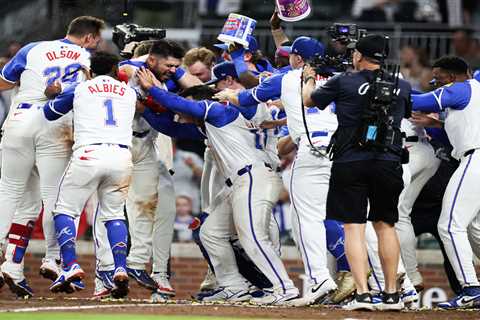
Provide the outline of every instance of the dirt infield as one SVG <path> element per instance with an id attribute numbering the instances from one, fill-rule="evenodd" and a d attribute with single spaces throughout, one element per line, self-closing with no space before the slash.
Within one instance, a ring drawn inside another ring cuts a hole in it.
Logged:
<path id="1" fill-rule="evenodd" d="M 470 311 L 447 311 L 433 310 L 409 311 L 397 313 L 393 312 L 347 312 L 337 308 L 316 306 L 300 308 L 274 307 L 261 307 L 246 305 L 223 305 L 219 304 L 205 305 L 183 300 L 171 301 L 166 304 L 152 304 L 145 300 L 107 301 L 102 301 L 87 299 L 49 299 L 35 298 L 28 300 L 0 300 L 0 312 L 32 312 L 45 311 L 103 313 L 116 314 L 114 313 L 130 314 L 179 315 L 187 316 L 191 315 L 224 317 L 229 318 L 253 318 L 276 319 L 347 319 L 351 320 L 370 319 L 433 319 L 437 320 L 446 319 L 460 319 L 464 320 L 480 318 L 480 310 Z"/>

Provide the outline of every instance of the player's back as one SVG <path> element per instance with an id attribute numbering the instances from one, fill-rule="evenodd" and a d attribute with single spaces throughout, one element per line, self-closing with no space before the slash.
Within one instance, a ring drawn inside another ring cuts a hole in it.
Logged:
<path id="1" fill-rule="evenodd" d="M 89 68 L 90 64 L 89 58 L 90 54 L 87 50 L 65 39 L 59 40 L 35 42 L 23 47 L 7 65 L 3 69 L 1 75 L 6 81 L 13 82 L 19 82 L 18 92 L 13 99 L 12 105 L 23 103 L 36 104 L 43 104 L 48 100 L 44 93 L 46 86 L 58 80 L 63 83 L 72 83 L 84 80 L 84 75 L 80 68 Z"/>
<path id="2" fill-rule="evenodd" d="M 109 76 L 97 76 L 95 79 L 89 80 L 78 85 L 75 90 L 73 106 L 74 116 L 74 149 L 80 146 L 97 143 L 105 143 L 120 144 L 131 146 L 132 142 L 132 124 L 135 111 L 136 99 L 136 94 L 134 90 L 127 85 Z"/>

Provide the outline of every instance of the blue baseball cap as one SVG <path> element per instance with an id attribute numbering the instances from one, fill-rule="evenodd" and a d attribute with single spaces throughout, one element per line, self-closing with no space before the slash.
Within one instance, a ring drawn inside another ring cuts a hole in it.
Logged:
<path id="1" fill-rule="evenodd" d="M 249 52 L 254 52 L 258 50 L 258 43 L 255 37 L 250 35 L 246 37 L 249 44 L 248 49 L 246 47 L 245 50 Z M 224 43 L 220 43 L 222 44 L 214 44 L 214 46 L 223 50 L 223 51 L 227 51 L 228 47 L 228 45 Z"/>
<path id="2" fill-rule="evenodd" d="M 297 37 L 290 47 L 286 47 L 290 54 L 296 54 L 300 55 L 304 59 L 309 59 L 315 56 L 323 56 L 325 49 L 323 44 L 319 41 L 315 39 L 306 36 Z"/>
<path id="3" fill-rule="evenodd" d="M 234 79 L 238 79 L 238 77 L 237 72 L 236 72 L 234 63 L 230 62 L 223 62 L 219 64 L 218 64 L 213 67 L 212 72 L 213 76 L 211 80 L 205 83 L 205 85 L 209 85 L 214 84 L 220 81 L 226 79 L 228 75 L 229 76 L 233 77 Z"/>

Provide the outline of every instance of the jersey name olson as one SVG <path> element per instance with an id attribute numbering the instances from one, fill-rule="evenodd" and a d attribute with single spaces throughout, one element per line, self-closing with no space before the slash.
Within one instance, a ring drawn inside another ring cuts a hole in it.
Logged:
<path id="1" fill-rule="evenodd" d="M 115 84 L 102 84 L 104 85 L 94 84 L 96 85 L 92 85 L 88 86 L 88 90 L 89 90 L 91 94 L 98 93 L 110 93 L 117 94 L 122 97 L 125 93 L 126 88 L 122 86 Z"/>
<path id="2" fill-rule="evenodd" d="M 78 59 L 81 55 L 81 53 L 76 51 L 68 50 L 61 50 L 57 52 L 55 51 L 50 51 L 46 53 L 46 56 L 49 61 L 53 61 L 59 59 L 67 58 L 73 60 L 78 60 Z"/>

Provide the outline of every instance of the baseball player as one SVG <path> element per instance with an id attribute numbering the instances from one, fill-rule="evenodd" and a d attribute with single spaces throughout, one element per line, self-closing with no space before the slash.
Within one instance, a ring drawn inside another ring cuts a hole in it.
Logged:
<path id="1" fill-rule="evenodd" d="M 302 300 L 297 301 L 299 305 L 310 304 L 320 300 L 331 291 L 335 290 L 337 286 L 329 274 L 326 263 L 326 247 L 325 233 L 320 232 L 322 237 L 318 237 L 318 230 L 325 230 L 323 218 L 318 216 L 317 208 L 319 204 L 310 206 L 310 202 L 321 201 L 316 192 L 309 201 L 304 201 L 312 182 L 303 184 L 306 179 L 302 175 L 302 171 L 314 178 L 311 168 L 322 168 L 318 163 L 312 162 L 313 158 L 307 159 L 305 168 L 303 162 L 304 157 L 310 158 L 309 143 L 305 133 L 301 111 L 300 95 L 292 88 L 299 87 L 301 70 L 306 60 L 314 56 L 323 54 L 323 45 L 316 40 L 306 37 L 298 37 L 290 48 L 290 64 L 294 70 L 286 73 L 274 75 L 264 81 L 258 86 L 250 90 L 239 92 L 231 90 L 224 90 L 215 96 L 221 99 L 225 99 L 235 104 L 245 106 L 255 102 L 261 102 L 280 97 L 290 100 L 282 101 L 287 115 L 289 129 L 294 130 L 294 137 L 297 141 L 303 134 L 303 141 L 304 147 L 299 165 L 304 168 L 299 169 L 301 178 L 292 180 L 304 187 L 295 187 L 290 191 L 292 206 L 292 213 L 301 212 L 297 214 L 292 214 L 293 219 L 295 239 L 304 259 L 305 272 L 310 278 L 309 290 L 304 295 Z M 314 131 L 316 137 L 311 137 L 320 146 L 326 147 L 330 138 L 336 127 L 335 116 L 329 111 L 333 117 L 329 117 L 319 113 L 314 115 L 315 120 Z M 318 173 L 316 183 L 319 187 L 325 186 L 329 176 Z M 329 168 L 323 166 L 325 173 L 329 173 Z M 316 224 L 312 224 L 312 217 L 317 219 Z M 284 81 L 284 78 L 290 76 L 291 80 Z M 291 196 L 298 190 L 297 196 Z M 325 164 L 329 166 L 329 160 Z M 345 291 L 351 291 L 351 287 Z M 288 108 L 285 103 L 289 104 Z"/>
<path id="2" fill-rule="evenodd" d="M 12 101 L 11 113 L 3 128 L 2 151 L 2 173 L 0 181 L 0 201 L 4 204 L 3 215 L 0 225 L 0 242 L 3 243 L 8 232 L 15 212 L 19 207 L 19 203 L 26 189 L 32 190 L 28 183 L 33 181 L 34 170 L 38 171 L 41 198 L 44 205 L 43 228 L 46 240 L 47 252 L 39 273 L 53 280 L 58 276 L 58 267 L 55 260 L 58 256 L 58 246 L 56 241 L 51 213 L 55 202 L 58 184 L 71 153 L 71 145 L 66 138 L 71 134 L 71 118 L 67 117 L 51 123 L 47 121 L 39 110 L 47 100 L 43 90 L 52 83 L 65 84 L 80 81 L 84 78 L 83 70 L 89 67 L 89 53 L 86 49 L 95 49 L 101 39 L 100 31 L 104 26 L 103 21 L 94 17 L 84 16 L 75 19 L 70 23 L 66 37 L 60 40 L 36 42 L 25 45 L 2 70 L 0 78 L 0 90 L 11 88 L 17 86 L 17 92 Z M 12 290 L 29 294 L 28 288 L 22 288 L 25 284 L 21 262 L 23 258 L 24 248 L 30 235 L 29 218 L 32 212 L 18 210 L 18 215 L 9 238 L 10 245 L 6 257 L 7 263 L 1 268 Z M 39 201 L 40 198 L 26 201 Z"/>
<path id="3" fill-rule="evenodd" d="M 127 262 L 129 275 L 141 285 L 149 289 L 155 290 L 164 295 L 171 296 L 176 293 L 169 283 L 167 271 L 175 216 L 175 200 L 172 176 L 172 147 L 170 138 L 154 131 L 138 113 L 134 119 L 132 152 L 134 167 L 126 206 L 129 223 L 131 242 L 131 246 Z M 120 70 L 128 75 L 130 86 L 139 90 L 138 85 L 134 76 L 139 67 L 148 67 L 162 83 L 164 88 L 168 88 L 167 84 L 170 83 L 170 90 L 175 90 L 179 87 L 185 87 L 199 83 L 199 80 L 179 68 L 183 54 L 183 49 L 173 41 L 167 40 L 152 42 L 150 53 L 121 63 Z M 100 278 L 106 278 L 111 267 L 111 258 L 107 250 L 102 249 L 97 257 L 99 261 Z M 153 259 L 152 278 L 145 270 L 146 264 L 150 262 L 153 252 Z M 95 236 L 100 247 L 105 248 L 107 243 L 105 237 Z M 172 85 L 172 79 L 176 81 L 176 85 Z M 96 230 L 100 230 L 104 227 L 100 226 Z"/>
<path id="4" fill-rule="evenodd" d="M 247 280 L 240 273 L 230 241 L 234 232 L 232 228 L 233 224 L 232 217 L 233 212 L 231 198 L 232 190 L 220 182 L 223 187 L 220 192 L 214 193 L 214 197 L 209 207 L 209 216 L 202 225 L 200 231 L 200 239 L 208 254 L 209 260 L 213 266 L 218 284 L 218 289 L 202 296 L 202 301 L 215 301 L 219 300 L 234 301 L 240 301 L 249 300 Z M 273 120 L 272 114 L 265 104 L 260 104 L 247 108 L 238 108 L 241 114 L 255 126 L 251 130 L 251 145 L 255 147 L 257 157 L 274 168 L 279 168 L 279 161 L 276 150 L 276 137 L 273 129 L 259 129 L 262 122 Z M 225 62 L 215 66 L 213 70 L 214 79 L 206 84 L 215 84 L 217 89 L 229 88 L 234 89 L 245 89 L 240 83 L 233 63 Z M 275 248 L 279 252 L 279 242 L 278 227 L 274 219 L 270 219 L 270 238 Z M 271 198 L 278 198 L 279 194 L 272 194 Z M 216 151 L 209 151 L 215 155 Z"/>
<path id="5" fill-rule="evenodd" d="M 460 165 L 451 178 L 449 182 L 443 198 L 442 209 L 438 224 L 438 230 L 455 273 L 463 289 L 461 294 L 449 301 L 438 305 L 439 307 L 448 309 L 467 308 L 477 305 L 480 301 L 480 286 L 473 263 L 472 245 L 478 246 L 480 240 L 479 192 L 478 181 L 480 174 L 480 159 L 477 151 L 480 146 L 480 131 L 477 124 L 480 119 L 480 111 L 477 106 L 480 102 L 480 82 L 470 77 L 468 64 L 458 57 L 443 57 L 434 63 L 442 72 L 442 76 L 450 77 L 453 82 L 434 91 L 429 93 L 412 96 L 413 106 L 414 111 L 433 112 L 447 111 L 444 126 L 450 141 L 453 147 L 452 156 L 460 161 Z M 479 251 L 476 246 L 475 253 Z"/>
<path id="6" fill-rule="evenodd" d="M 146 70 L 139 73 L 139 81 L 161 105 L 175 112 L 189 115 L 200 121 L 205 120 L 206 132 L 207 136 L 221 162 L 218 163 L 225 177 L 229 177 L 226 182 L 232 189 L 233 218 L 240 242 L 247 253 L 273 285 L 273 293 L 260 298 L 254 298 L 250 301 L 260 304 L 283 304 L 298 297 L 298 289 L 294 286 L 269 238 L 268 231 L 272 214 L 271 210 L 275 200 L 270 198 L 275 189 L 280 189 L 281 182 L 275 172 L 266 164 L 252 157 L 256 152 L 249 142 L 251 137 L 246 121 L 237 109 L 207 100 L 196 102 L 181 98 L 158 88 L 153 85 L 153 77 Z M 213 92 L 207 87 L 196 87 L 191 90 L 195 98 L 203 97 L 210 98 Z M 248 219 L 244 218 L 248 211 Z"/>
<path id="7" fill-rule="evenodd" d="M 403 119 L 401 125 L 401 130 L 406 134 L 405 146 L 409 151 L 409 161 L 408 165 L 404 165 L 404 171 L 408 170 L 411 176 L 410 183 L 405 186 L 399 198 L 398 208 L 399 212 L 399 220 L 395 225 L 398 235 L 400 244 L 402 261 L 404 261 L 407 274 L 416 286 L 422 286 L 422 278 L 417 269 L 416 254 L 416 240 L 415 235 L 410 217 L 414 203 L 424 186 L 437 170 L 440 164 L 440 160 L 435 155 L 433 148 L 428 141 L 424 127 L 416 126 L 407 119 Z"/>
<path id="8" fill-rule="evenodd" d="M 125 297 L 128 292 L 128 277 L 126 269 L 127 243 L 127 229 L 124 221 L 123 208 L 130 182 L 132 169 L 132 156 L 130 150 L 132 143 L 132 126 L 137 96 L 134 90 L 116 79 L 118 60 L 116 56 L 100 52 L 91 57 L 91 69 L 94 79 L 70 87 L 55 99 L 44 106 L 43 110 L 47 119 L 53 121 L 63 116 L 73 109 L 73 120 L 75 128 L 73 154 L 61 181 L 54 210 L 55 228 L 62 258 L 62 272 L 50 287 L 51 292 L 59 292 L 74 280 L 83 280 L 85 273 L 77 262 L 75 247 L 76 230 L 74 221 L 80 214 L 90 196 L 97 190 L 99 203 L 98 208 L 99 217 L 106 226 L 115 266 L 113 278 L 117 297 Z"/>

